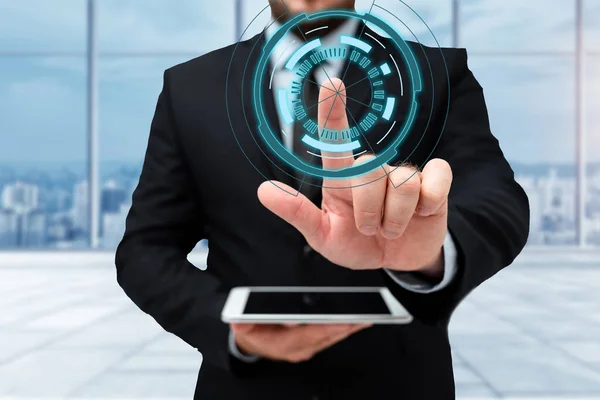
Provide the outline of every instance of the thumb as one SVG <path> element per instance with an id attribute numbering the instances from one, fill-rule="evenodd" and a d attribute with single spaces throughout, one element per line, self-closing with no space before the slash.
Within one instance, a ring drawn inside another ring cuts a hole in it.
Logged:
<path id="1" fill-rule="evenodd" d="M 268 181 L 261 184 L 258 190 L 258 198 L 263 205 L 272 212 L 296 228 L 313 248 L 317 249 L 319 244 L 323 242 L 323 224 L 325 216 L 319 208 L 302 194 L 294 195 L 289 193 L 297 192 L 289 186 L 279 182 Z"/>
<path id="2" fill-rule="evenodd" d="M 255 324 L 234 323 L 232 323 L 231 325 L 230 323 L 230 328 L 233 332 L 235 334 L 244 334 L 249 332 L 253 329 L 255 328 Z"/>

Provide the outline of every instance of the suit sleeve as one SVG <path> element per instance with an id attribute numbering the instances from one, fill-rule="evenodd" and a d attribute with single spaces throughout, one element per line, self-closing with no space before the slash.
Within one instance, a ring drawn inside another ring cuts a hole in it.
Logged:
<path id="1" fill-rule="evenodd" d="M 116 253 L 116 269 L 118 282 L 125 292 L 140 309 L 151 316 L 167 331 L 176 335 L 193 347 L 202 352 L 204 361 L 227 367 L 230 356 L 227 351 L 228 327 L 218 319 L 226 297 L 219 279 L 212 273 L 198 269 L 187 260 L 187 256 L 205 235 L 206 221 L 202 211 L 200 194 L 196 192 L 188 165 L 184 161 L 171 108 L 169 81 L 167 71 L 152 123 L 147 150 L 139 183 L 134 193 L 132 206 L 126 221 L 126 231 Z M 223 346 L 214 346 L 221 341 Z"/>
<path id="2" fill-rule="evenodd" d="M 432 157 L 446 160 L 451 166 L 454 178 L 449 197 L 448 228 L 456 246 L 457 254 L 457 271 L 452 283 L 441 291 L 427 294 L 419 294 L 402 289 L 385 274 L 390 289 L 415 317 L 425 323 L 447 325 L 454 309 L 468 293 L 502 269 L 512 263 L 527 241 L 529 230 L 529 205 L 527 197 L 522 188 L 515 181 L 514 174 L 491 131 L 482 88 L 468 68 L 466 50 L 460 50 L 451 71 L 450 107 L 446 127 Z"/>

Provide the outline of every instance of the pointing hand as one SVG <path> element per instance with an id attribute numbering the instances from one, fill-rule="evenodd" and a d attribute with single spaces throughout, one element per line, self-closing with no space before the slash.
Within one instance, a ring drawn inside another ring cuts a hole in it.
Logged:
<path id="1" fill-rule="evenodd" d="M 346 180 L 324 179 L 321 209 L 316 206 L 302 194 L 290 195 L 276 186 L 284 187 L 294 194 L 295 190 L 278 181 L 277 186 L 265 181 L 258 189 L 258 197 L 262 204 L 274 213 L 292 225 L 302 234 L 313 249 L 335 264 L 352 269 L 372 269 L 385 268 L 402 271 L 420 271 L 433 277 L 441 276 L 443 269 L 443 258 L 442 247 L 447 231 L 448 195 L 452 180 L 452 172 L 448 163 L 440 159 L 429 160 L 421 173 L 411 166 L 392 167 L 385 165 L 365 175 Z M 335 78 L 323 85 L 320 93 L 318 115 L 319 127 L 340 131 L 348 128 L 345 101 L 345 88 L 340 80 Z M 375 156 L 365 155 L 355 160 L 346 154 L 324 152 L 322 162 L 324 169 L 343 169 L 366 161 Z M 338 95 L 330 97 L 331 90 L 338 91 Z"/>

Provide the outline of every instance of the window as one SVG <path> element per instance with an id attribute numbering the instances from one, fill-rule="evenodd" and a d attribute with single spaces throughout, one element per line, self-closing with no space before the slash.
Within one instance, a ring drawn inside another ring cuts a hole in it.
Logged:
<path id="1" fill-rule="evenodd" d="M 466 47 L 472 52 L 483 52 L 487 53 L 500 52 L 562 52 L 574 50 L 575 36 L 575 0 L 565 0 L 550 2 L 546 0 L 484 0 L 470 1 L 460 0 L 460 46 Z"/>
<path id="2" fill-rule="evenodd" d="M 162 55 L 185 52 L 198 55 L 216 48 L 220 48 L 233 43 L 235 26 L 234 0 L 218 1 L 194 0 L 98 0 L 99 44 L 101 52 L 124 52 L 164 54 Z"/>
<path id="3" fill-rule="evenodd" d="M 600 110 L 600 76 L 597 71 L 600 71 L 600 55 L 589 56 L 586 70 L 585 87 L 585 113 L 586 119 L 585 123 L 586 141 L 587 176 L 586 195 L 585 231 L 586 243 L 589 245 L 600 246 L 600 154 L 597 149 L 600 149 L 600 116 L 597 111 Z"/>
<path id="4" fill-rule="evenodd" d="M 99 94 L 99 139 L 100 153 L 99 246 L 105 249 L 115 249 L 123 235 L 126 217 L 131 204 L 131 197 L 139 178 L 153 114 L 162 85 L 163 72 L 169 68 L 217 48 L 233 43 L 235 34 L 234 1 L 216 2 L 189 0 L 174 2 L 167 0 L 103 0 L 98 3 L 98 36 L 100 53 L 98 63 L 100 73 Z"/>
<path id="5" fill-rule="evenodd" d="M 492 130 L 497 138 L 518 179 L 530 196 L 531 220 L 531 232 L 529 243 L 539 245 L 573 245 L 576 241 L 575 176 L 575 93 L 573 89 L 574 73 L 574 63 L 572 57 L 542 57 L 470 56 L 469 65 L 483 87 L 489 111 Z"/>
<path id="6" fill-rule="evenodd" d="M 600 117 L 598 113 L 600 109 L 600 61 L 600 2 L 593 0 L 586 0 L 584 4 L 584 35 L 585 53 L 583 101 L 585 120 L 583 124 L 586 142 L 586 151 L 585 156 L 588 163 L 586 167 L 587 179 L 585 188 L 586 200 L 584 232 L 586 244 L 593 246 L 600 246 L 600 154 L 597 150 L 600 146 Z"/>
<path id="7" fill-rule="evenodd" d="M 86 44 L 86 0 L 20 0 L 18 1 L 0 1 L 0 52 L 16 52 L 20 53 L 29 52 L 57 53 L 62 52 L 84 52 Z"/>
<path id="8" fill-rule="evenodd" d="M 165 68 L 235 42 L 238 35 L 268 3 L 248 0 L 52 0 L 0 1 L 0 248 L 79 248 L 89 246 L 89 238 L 99 237 L 98 247 L 113 250 L 123 232 L 125 215 L 140 172 L 151 121 Z M 532 202 L 532 230 L 529 245 L 565 245 L 584 244 L 600 246 L 600 155 L 591 149 L 600 148 L 600 76 L 600 3 L 596 0 L 569 0 L 549 2 L 545 0 L 403 0 L 423 18 L 442 46 L 456 45 L 469 49 L 469 65 L 484 87 L 493 130 Z M 99 158 L 92 166 L 100 173 L 96 198 L 89 199 L 88 142 L 91 132 L 88 126 L 89 83 L 97 84 L 97 100 Z M 398 0 L 377 2 L 402 18 L 425 45 L 437 45 L 422 23 Z M 585 45 L 583 89 L 576 86 L 577 57 L 576 34 L 581 27 Z M 270 12 L 266 10 L 254 21 L 244 39 L 258 33 L 269 22 Z M 88 24 L 95 21 L 97 58 L 88 59 Z M 90 212 L 100 210 L 97 231 L 90 232 Z M 97 82 L 88 82 L 87 65 L 97 66 Z M 582 158 L 577 157 L 577 143 L 580 136 L 587 145 Z M 356 0 L 358 10 L 369 10 L 372 0 Z M 583 4 L 583 24 L 578 27 L 577 4 Z"/>
<path id="9" fill-rule="evenodd" d="M 577 17 L 576 8 L 579 0 L 569 0 L 551 3 L 544 0 L 521 1 L 517 0 L 483 0 L 471 1 L 459 0 L 459 46 L 468 48 L 470 56 L 470 66 L 483 85 L 490 114 L 492 128 L 516 174 L 519 181 L 528 193 L 531 206 L 531 222 L 530 245 L 582 245 L 585 226 L 579 206 L 581 195 L 578 184 L 585 185 L 585 177 L 579 176 L 578 165 L 583 161 L 577 157 L 578 136 L 584 133 L 579 129 L 577 105 L 580 95 L 576 82 L 578 62 L 576 50 Z M 587 15 L 592 7 L 588 4 Z"/>
<path id="10" fill-rule="evenodd" d="M 584 28 L 586 50 L 594 52 L 597 54 L 600 53 L 600 1 L 596 0 L 584 0 L 584 22 L 583 20 Z"/>
<path id="11" fill-rule="evenodd" d="M 242 18 L 242 23 L 240 27 L 240 35 L 244 33 L 242 40 L 246 40 L 261 32 L 269 23 L 271 19 L 270 9 L 266 8 L 268 4 L 266 2 L 252 1 L 245 0 L 247 1 L 240 1 Z M 236 37 L 236 42 L 240 37 Z"/>
<path id="12" fill-rule="evenodd" d="M 428 1 L 410 0 L 402 2 L 376 2 L 372 8 L 373 0 L 357 1 L 357 9 L 364 12 L 370 11 L 376 16 L 387 22 L 397 30 L 406 41 L 417 41 L 426 46 L 438 47 L 451 46 L 453 41 L 452 34 L 452 18 L 451 1 L 445 0 L 432 0 Z"/>
<path id="13" fill-rule="evenodd" d="M 162 87 L 163 70 L 188 59 L 169 57 L 103 57 L 99 63 L 101 74 L 99 90 L 99 100 L 100 176 L 100 221 L 99 226 L 100 246 L 106 249 L 115 249 L 123 235 L 127 213 L 131 204 L 131 197 L 139 178 L 148 139 L 152 117 L 154 113 L 157 99 Z"/>
<path id="14" fill-rule="evenodd" d="M 0 249 L 13 248 L 78 248 L 87 246 L 88 230 L 88 196 L 84 189 L 87 176 L 86 151 L 86 101 L 84 69 L 84 60 L 79 57 L 66 57 L 62 58 L 17 56 L 0 56 L 0 169 Z"/>

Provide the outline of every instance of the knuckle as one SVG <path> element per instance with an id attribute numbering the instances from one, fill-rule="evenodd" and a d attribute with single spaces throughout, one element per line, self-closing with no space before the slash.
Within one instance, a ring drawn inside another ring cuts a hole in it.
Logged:
<path id="1" fill-rule="evenodd" d="M 420 190 L 421 186 L 420 182 L 419 180 L 414 178 L 415 177 L 410 177 L 410 178 L 402 180 L 400 186 L 398 187 L 398 191 L 402 194 L 407 194 L 411 195 L 418 194 Z"/>
<path id="2" fill-rule="evenodd" d="M 381 217 L 381 212 L 380 210 L 375 208 L 376 207 L 369 207 L 367 208 L 362 208 L 357 210 L 356 213 L 356 217 L 361 220 L 371 220 L 380 219 Z"/>
<path id="3" fill-rule="evenodd" d="M 425 193 L 424 194 L 424 198 L 429 202 L 436 205 L 440 204 L 444 201 L 446 196 L 445 194 L 438 191 L 432 190 L 430 190 Z"/>
<path id="4" fill-rule="evenodd" d="M 302 219 L 303 217 L 303 212 L 305 205 L 306 198 L 302 197 L 301 197 L 300 201 L 297 206 L 296 211 L 295 209 L 292 218 L 292 222 L 294 222 Z"/>
<path id="5" fill-rule="evenodd" d="M 397 232 L 402 232 L 405 228 L 407 226 L 407 222 L 406 220 L 402 220 L 398 218 L 392 218 L 390 219 L 386 219 L 384 222 L 383 227 L 386 231 Z"/>
<path id="6" fill-rule="evenodd" d="M 421 189 L 421 184 L 420 179 L 417 175 L 410 171 L 403 170 L 397 169 L 391 176 L 391 181 L 395 186 L 388 186 L 392 194 L 398 196 L 415 195 L 419 193 Z"/>

